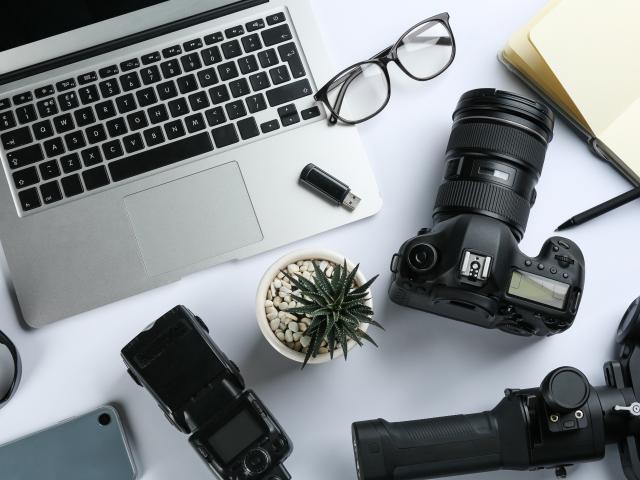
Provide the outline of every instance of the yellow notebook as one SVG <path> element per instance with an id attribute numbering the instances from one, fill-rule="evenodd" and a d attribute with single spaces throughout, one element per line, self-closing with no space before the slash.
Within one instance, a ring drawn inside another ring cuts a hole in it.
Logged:
<path id="1" fill-rule="evenodd" d="M 521 77 L 557 108 L 587 140 L 597 154 L 609 161 L 634 183 L 640 183 L 640 0 L 552 0 L 535 18 L 512 36 L 500 56 L 503 63 Z"/>

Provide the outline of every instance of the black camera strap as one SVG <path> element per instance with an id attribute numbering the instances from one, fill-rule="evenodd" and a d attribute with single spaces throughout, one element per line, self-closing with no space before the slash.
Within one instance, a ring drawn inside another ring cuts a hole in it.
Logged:
<path id="1" fill-rule="evenodd" d="M 13 360 L 14 374 L 8 390 L 0 399 L 0 408 L 2 408 L 14 395 L 19 385 L 22 374 L 22 368 L 21 359 L 17 349 L 13 342 L 0 330 L 0 344 L 6 347 L 10 353 Z"/>

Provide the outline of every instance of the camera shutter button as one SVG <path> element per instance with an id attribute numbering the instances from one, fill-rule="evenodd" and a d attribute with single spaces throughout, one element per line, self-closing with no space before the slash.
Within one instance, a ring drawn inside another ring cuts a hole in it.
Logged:
<path id="1" fill-rule="evenodd" d="M 245 457 L 243 462 L 246 473 L 251 476 L 260 474 L 265 472 L 268 468 L 270 464 L 271 459 L 268 453 L 264 449 L 260 448 L 257 448 L 250 451 Z"/>

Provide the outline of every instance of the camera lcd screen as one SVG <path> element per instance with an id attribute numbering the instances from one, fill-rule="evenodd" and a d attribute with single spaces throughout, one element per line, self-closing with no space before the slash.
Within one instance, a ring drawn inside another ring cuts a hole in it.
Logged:
<path id="1" fill-rule="evenodd" d="M 215 433 L 209 438 L 208 442 L 223 462 L 228 463 L 232 460 L 239 454 L 254 443 L 264 434 L 264 430 L 260 424 L 249 411 L 244 410 L 237 415 L 225 424 Z"/>
<path id="2" fill-rule="evenodd" d="M 566 302 L 567 294 L 569 290 L 569 285 L 531 273 L 518 270 L 514 270 L 508 292 L 508 293 L 513 296 L 538 303 L 561 310 L 563 309 Z"/>

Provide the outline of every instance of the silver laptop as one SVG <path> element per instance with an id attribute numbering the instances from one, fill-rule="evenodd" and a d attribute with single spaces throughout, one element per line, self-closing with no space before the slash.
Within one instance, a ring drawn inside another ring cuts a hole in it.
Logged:
<path id="1" fill-rule="evenodd" d="M 382 206 L 376 184 L 355 128 L 327 126 L 325 109 L 312 98 L 317 87 L 337 73 L 327 58 L 308 0 L 89 0 L 42 2 L 3 2 L 0 30 L 0 158 L 4 174 L 0 180 L 0 237 L 24 320 L 31 326 L 38 327 L 178 279 L 190 273 L 230 260 L 239 259 L 370 216 Z M 299 175 L 306 164 L 314 163 L 346 183 L 363 199 L 355 211 L 330 205 L 298 184 Z"/>

